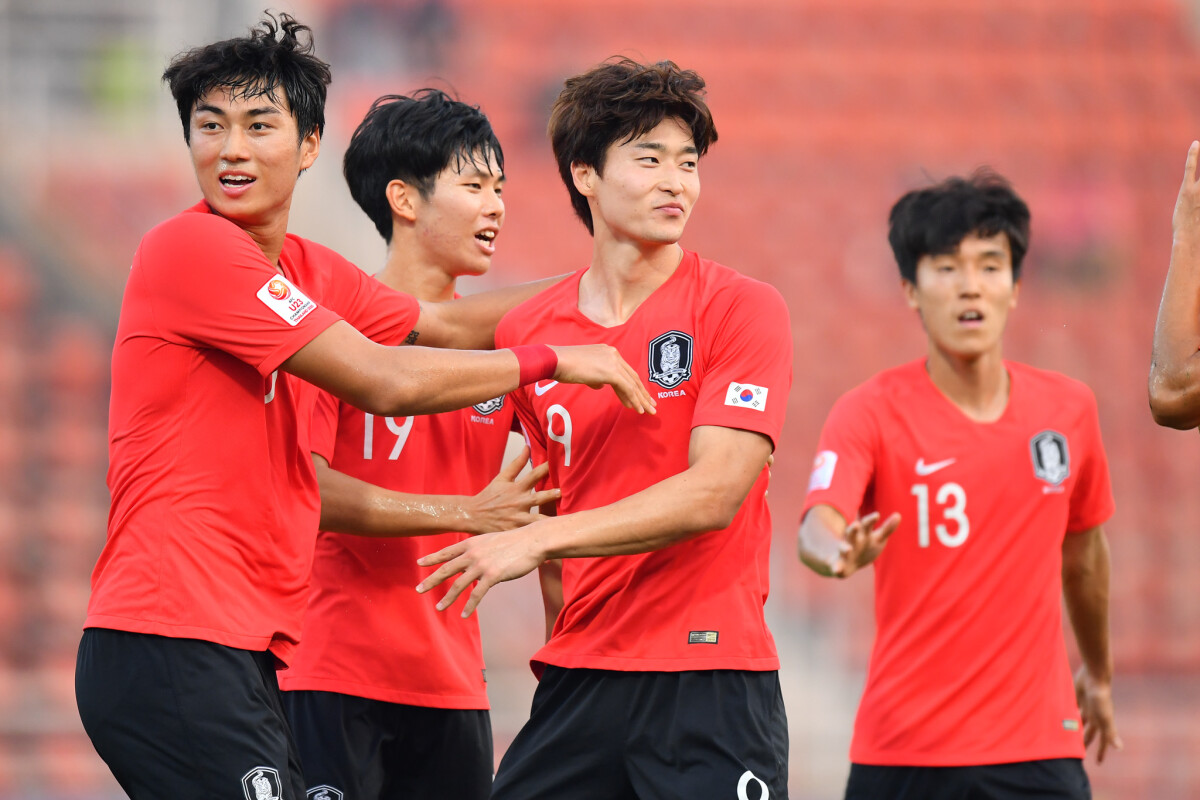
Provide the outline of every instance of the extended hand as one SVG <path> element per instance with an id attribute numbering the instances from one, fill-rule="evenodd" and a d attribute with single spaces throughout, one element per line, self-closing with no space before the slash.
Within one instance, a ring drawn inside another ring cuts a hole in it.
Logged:
<path id="1" fill-rule="evenodd" d="M 531 572 L 544 560 L 537 545 L 538 536 L 528 534 L 538 526 L 531 526 L 517 530 L 486 534 L 468 539 L 421 558 L 417 563 L 421 566 L 443 565 L 416 587 L 419 593 L 424 593 L 455 575 L 460 574 L 437 605 L 439 611 L 446 610 L 473 581 L 478 583 L 470 594 L 462 612 L 463 618 L 470 615 L 490 588 L 499 582 L 513 580 Z"/>
<path id="2" fill-rule="evenodd" d="M 1200 236 L 1200 180 L 1197 180 L 1197 163 L 1200 158 L 1200 142 L 1192 142 L 1187 154 L 1183 179 L 1173 214 L 1173 227 L 1176 237 L 1183 235 Z"/>
<path id="3" fill-rule="evenodd" d="M 880 554 L 887 540 L 899 525 L 901 519 L 899 513 L 893 513 L 882 524 L 878 524 L 880 517 L 880 512 L 875 512 L 848 524 L 844 531 L 838 558 L 831 565 L 831 572 L 834 577 L 847 578 L 861 568 L 871 564 Z"/>
<path id="4" fill-rule="evenodd" d="M 1075 686 L 1076 696 L 1084 728 L 1084 742 L 1085 748 L 1098 738 L 1096 757 L 1097 763 L 1102 763 L 1109 746 L 1118 751 L 1123 749 L 1123 743 L 1115 727 L 1114 708 L 1110 684 L 1098 682 L 1092 679 L 1085 667 L 1081 666 L 1075 676 Z"/>
<path id="5" fill-rule="evenodd" d="M 638 375 L 612 346 L 601 344 L 592 345 L 562 346 L 553 347 L 558 357 L 558 364 L 554 377 L 557 381 L 584 385 L 597 389 L 607 384 L 612 386 L 622 404 L 641 413 L 655 413 L 656 403 Z"/>
<path id="6" fill-rule="evenodd" d="M 549 469 L 548 463 L 544 463 L 520 476 L 521 470 L 529 460 L 529 449 L 525 447 L 518 456 L 508 463 L 488 485 L 465 504 L 466 523 L 464 530 L 470 533 L 481 533 L 506 530 L 527 525 L 537 520 L 539 515 L 530 511 L 531 507 L 555 501 L 560 497 L 561 491 L 556 488 L 537 492 L 533 491 L 538 482 L 545 478 Z"/>

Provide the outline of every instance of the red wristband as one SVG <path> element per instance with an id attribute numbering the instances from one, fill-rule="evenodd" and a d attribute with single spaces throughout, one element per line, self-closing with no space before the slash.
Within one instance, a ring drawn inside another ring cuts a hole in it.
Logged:
<path id="1" fill-rule="evenodd" d="M 557 355 L 551 347 L 543 344 L 537 345 L 523 345 L 510 348 L 517 358 L 519 366 L 519 385 L 524 386 L 537 381 L 552 378 L 557 368 L 558 360 Z"/>

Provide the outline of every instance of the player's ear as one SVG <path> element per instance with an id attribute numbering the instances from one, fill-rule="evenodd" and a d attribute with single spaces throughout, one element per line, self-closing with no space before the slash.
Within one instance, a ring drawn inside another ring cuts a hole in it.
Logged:
<path id="1" fill-rule="evenodd" d="M 907 303 L 911 310 L 918 310 L 919 306 L 917 298 L 917 288 L 914 282 L 902 277 L 901 282 L 902 289 Z"/>
<path id="2" fill-rule="evenodd" d="M 301 140 L 301 163 L 300 172 L 306 170 L 314 164 L 319 154 L 320 146 L 320 134 L 315 130 Z"/>
<path id="3" fill-rule="evenodd" d="M 593 188 L 597 175 L 595 168 L 580 162 L 573 162 L 571 166 L 571 171 L 575 187 L 583 196 L 588 197 L 592 196 L 593 192 Z"/>
<path id="4" fill-rule="evenodd" d="M 397 179 L 387 183 L 385 191 L 392 214 L 410 222 L 416 222 L 415 200 L 413 195 L 416 191 L 415 187 L 410 186 L 404 181 Z"/>

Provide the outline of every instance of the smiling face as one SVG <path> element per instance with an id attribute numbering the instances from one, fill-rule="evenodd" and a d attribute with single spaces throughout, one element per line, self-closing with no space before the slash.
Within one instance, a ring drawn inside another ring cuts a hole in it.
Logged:
<path id="1" fill-rule="evenodd" d="M 602 174 L 592 167 L 578 164 L 571 167 L 575 186 L 590 202 L 596 240 L 608 239 L 645 246 L 674 244 L 680 239 L 700 192 L 698 165 L 699 156 L 690 130 L 676 118 L 667 118 L 650 131 L 629 141 L 614 143 L 608 148 Z"/>
<path id="2" fill-rule="evenodd" d="M 915 283 L 904 281 L 903 285 L 909 305 L 920 315 L 933 348 L 955 357 L 971 359 L 998 352 L 1009 312 L 1016 306 L 1019 286 L 1013 279 L 1011 252 L 1007 236 L 1003 233 L 988 237 L 966 235 L 953 253 L 922 256 L 917 263 Z"/>
<path id="3" fill-rule="evenodd" d="M 481 275 L 487 272 L 496 249 L 495 240 L 503 224 L 505 207 L 501 196 L 505 177 L 494 155 L 488 162 L 477 153 L 473 157 L 455 158 L 437 175 L 433 190 L 427 199 L 411 188 L 412 219 L 415 236 L 412 240 L 421 251 L 425 262 L 436 265 L 450 276 Z"/>
<path id="4" fill-rule="evenodd" d="M 201 97 L 192 112 L 189 147 L 195 172 L 204 197 L 213 210 L 244 228 L 263 228 L 285 223 L 299 173 L 313 164 L 319 152 L 320 137 L 315 131 L 301 139 L 295 119 L 280 88 L 274 100 L 269 96 L 247 97 L 240 93 L 232 96 L 228 89 L 217 87 Z"/>

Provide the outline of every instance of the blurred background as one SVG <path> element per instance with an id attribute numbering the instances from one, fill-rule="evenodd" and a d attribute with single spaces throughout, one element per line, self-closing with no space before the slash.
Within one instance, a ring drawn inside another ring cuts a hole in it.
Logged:
<path id="1" fill-rule="evenodd" d="M 671 59 L 704 75 L 721 139 L 701 165 L 705 191 L 683 244 L 779 287 L 790 305 L 797 356 L 785 443 L 777 453 L 771 492 L 776 538 L 769 615 L 781 652 L 791 731 L 792 798 L 840 798 L 851 726 L 873 633 L 870 578 L 825 582 L 800 567 L 793 551 L 797 518 L 819 429 L 835 397 L 877 371 L 923 354 L 924 334 L 903 304 L 884 226 L 891 203 L 907 189 L 988 163 L 1010 178 L 1032 207 L 1034 224 L 1020 307 L 1010 320 L 1006 355 L 1085 380 L 1097 394 L 1118 506 L 1108 528 L 1113 554 L 1112 616 L 1118 721 L 1127 748 L 1090 772 L 1097 800 L 1200 798 L 1200 490 L 1200 436 L 1156 429 L 1146 408 L 1145 387 L 1154 319 L 1170 249 L 1171 213 L 1188 143 L 1200 135 L 1200 43 L 1196 0 L 631 0 L 579 3 L 562 0 L 286 0 L 272 7 L 291 12 L 315 29 L 318 52 L 333 68 L 322 157 L 299 185 L 290 229 L 333 247 L 372 272 L 383 262 L 384 245 L 342 184 L 339 163 L 349 136 L 374 97 L 432 85 L 451 89 L 489 114 L 507 153 L 507 216 L 492 274 L 462 288 L 468 291 L 575 270 L 588 262 L 591 241 L 572 215 L 544 134 L 548 109 L 564 78 L 617 53 L 643 60 Z M 108 361 L 125 276 L 141 234 L 199 199 L 173 104 L 158 77 L 174 52 L 244 32 L 260 15 L 262 0 L 0 0 L 0 798 L 110 798 L 122 796 L 80 728 L 73 697 L 74 656 L 88 596 L 88 575 L 105 537 Z M 498 757 L 526 718 L 534 684 L 526 662 L 543 637 L 537 582 L 529 579 L 495 589 L 482 610 Z"/>

